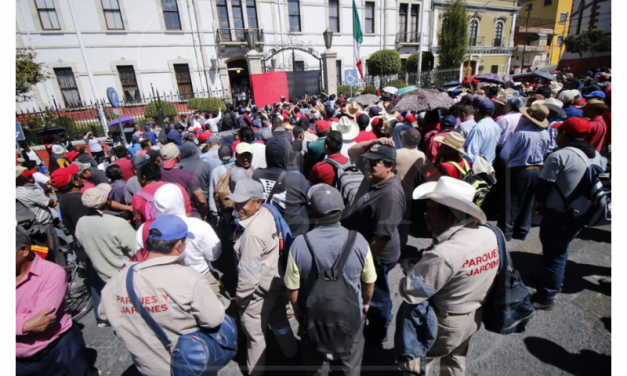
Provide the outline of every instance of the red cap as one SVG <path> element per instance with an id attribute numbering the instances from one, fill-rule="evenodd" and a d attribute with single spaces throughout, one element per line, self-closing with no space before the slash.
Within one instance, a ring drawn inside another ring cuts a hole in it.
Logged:
<path id="1" fill-rule="evenodd" d="M 66 153 L 66 158 L 68 161 L 72 161 L 80 154 L 76 151 L 71 151 Z"/>
<path id="2" fill-rule="evenodd" d="M 331 127 L 331 122 L 324 120 L 320 120 L 316 123 L 315 127 L 317 132 L 322 133 L 324 133 L 328 131 Z"/>
<path id="3" fill-rule="evenodd" d="M 378 127 L 381 120 L 381 118 L 380 117 L 377 117 L 373 118 L 371 123 L 373 127 Z"/>
<path id="4" fill-rule="evenodd" d="M 570 118 L 562 123 L 558 123 L 551 127 L 565 132 L 567 134 L 574 137 L 581 138 L 586 137 L 589 133 L 591 128 L 590 123 L 587 119 L 581 118 Z"/>
<path id="5" fill-rule="evenodd" d="M 72 177 L 74 174 L 78 173 L 79 169 L 78 165 L 74 164 L 69 165 L 71 166 L 55 170 L 51 175 L 50 182 L 55 188 L 60 189 L 65 187 L 71 183 Z"/>
<path id="6" fill-rule="evenodd" d="M 413 124 L 413 123 L 417 122 L 416 121 L 413 115 L 412 114 L 408 114 L 405 118 L 405 120 L 406 120 Z"/>
<path id="7" fill-rule="evenodd" d="M 24 171 L 21 175 L 21 176 L 26 178 L 31 175 L 32 175 L 37 171 L 33 170 L 28 170 Z"/>
<path id="8" fill-rule="evenodd" d="M 475 85 L 479 84 L 479 81 L 477 79 L 473 79 L 475 80 L 472 80 L 472 84 Z"/>

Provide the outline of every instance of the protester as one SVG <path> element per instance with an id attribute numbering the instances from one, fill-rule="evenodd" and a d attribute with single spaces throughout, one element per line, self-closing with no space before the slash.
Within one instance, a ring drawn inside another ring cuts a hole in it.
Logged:
<path id="1" fill-rule="evenodd" d="M 358 161 L 363 154 L 364 159 L 357 165 L 364 174 L 370 183 L 367 193 L 355 199 L 351 213 L 343 221 L 343 225 L 350 230 L 356 230 L 366 238 L 375 261 L 377 280 L 375 284 L 375 290 L 368 315 L 368 325 L 366 331 L 366 339 L 375 344 L 379 344 L 387 339 L 387 329 L 392 318 L 392 304 L 388 279 L 388 274 L 396 265 L 400 256 L 400 244 L 398 228 L 405 210 L 405 197 L 401 183 L 396 174 L 396 161 L 397 153 L 390 139 L 380 139 L 372 141 L 366 141 L 356 144 L 349 150 L 352 160 Z"/>
<path id="2" fill-rule="evenodd" d="M 102 300 L 98 310 L 100 319 L 109 322 L 132 355 L 133 361 L 139 372 L 146 375 L 170 375 L 170 352 L 161 342 L 139 314 L 133 314 L 135 310 L 128 297 L 127 288 L 127 276 L 130 266 L 134 266 L 133 286 L 138 297 L 149 297 L 150 303 L 143 304 L 171 341 L 175 343 L 181 335 L 193 332 L 199 327 L 207 329 L 217 328 L 224 321 L 225 309 L 213 292 L 206 278 L 192 268 L 185 265 L 184 256 L 187 238 L 193 237 L 184 221 L 175 215 L 162 215 L 150 227 L 146 248 L 148 252 L 148 259 L 140 263 L 129 263 L 109 281 L 102 292 Z"/>
<path id="3" fill-rule="evenodd" d="M 506 240 L 517 239 L 525 241 L 530 230 L 532 211 L 535 195 L 535 191 L 540 171 L 544 163 L 544 156 L 548 153 L 550 145 L 550 136 L 546 129 L 549 124 L 548 120 L 549 112 L 548 108 L 541 104 L 534 103 L 531 107 L 524 107 L 520 108 L 523 117 L 520 129 L 513 134 L 504 145 L 500 153 L 500 159 L 507 169 L 505 184 L 505 202 L 501 203 L 501 210 L 498 223 L 499 227 L 503 232 Z"/>
<path id="4" fill-rule="evenodd" d="M 434 309 L 438 318 L 437 338 L 427 353 L 427 367 L 426 374 L 432 374 L 436 359 L 440 359 L 440 374 L 457 375 L 464 375 L 466 371 L 466 358 L 471 337 L 480 328 L 483 311 L 481 308 L 491 287 L 498 270 L 499 258 L 497 239 L 494 232 L 483 225 L 486 221 L 485 213 L 472 202 L 476 191 L 470 184 L 448 177 L 442 177 L 436 182 L 425 183 L 414 191 L 413 198 L 417 200 L 427 200 L 427 211 L 425 215 L 428 230 L 432 232 L 433 243 L 422 252 L 422 258 L 416 263 L 406 262 L 401 266 L 406 275 L 399 283 L 399 294 L 407 304 L 419 304 L 427 300 Z M 420 370 L 420 357 L 411 361 L 400 363 L 401 368 L 411 371 Z M 481 267 L 473 261 L 487 259 Z"/>
<path id="5" fill-rule="evenodd" d="M 474 119 L 474 111 L 475 111 L 473 107 L 469 105 L 464 105 L 466 106 L 461 106 L 460 115 L 460 119 L 461 123 L 453 129 L 455 132 L 459 133 L 462 137 L 466 138 L 470 132 L 474 127 L 476 125 L 476 121 Z"/>
<path id="6" fill-rule="evenodd" d="M 121 203 L 126 203 L 125 195 L 126 191 L 127 181 L 123 180 L 123 176 L 121 168 L 117 165 L 110 165 L 106 170 L 106 174 L 110 181 L 111 191 L 111 195 L 112 200 Z"/>
<path id="7" fill-rule="evenodd" d="M 122 169 L 123 175 L 123 180 L 129 180 L 134 174 L 131 161 L 128 158 L 128 150 L 123 146 L 118 146 L 114 148 L 114 153 L 117 159 L 113 164 L 118 166 Z"/>
<path id="8" fill-rule="evenodd" d="M 237 183 L 233 192 L 227 199 L 232 200 L 243 231 L 239 230 L 234 247 L 235 256 L 238 266 L 238 280 L 235 301 L 239 310 L 242 329 L 247 339 L 247 362 L 248 374 L 253 376 L 263 374 L 265 370 L 266 340 L 267 330 L 269 325 L 284 355 L 288 358 L 294 358 L 297 354 L 297 344 L 286 315 L 287 294 L 279 272 L 279 239 L 273 215 L 268 209 L 262 207 L 263 197 L 265 193 L 262 184 L 252 179 L 243 179 Z"/>
<path id="9" fill-rule="evenodd" d="M 521 97 L 513 97 L 506 102 L 505 109 L 506 113 L 497 123 L 497 124 L 501 130 L 501 134 L 497 144 L 498 149 L 502 148 L 505 143 L 512 135 L 519 125 L 522 115 L 520 109 L 526 105 L 526 100 Z"/>
<path id="10" fill-rule="evenodd" d="M 449 132 L 446 136 L 434 138 L 434 141 L 440 145 L 438 151 L 436 161 L 434 165 L 428 169 L 425 178 L 426 181 L 436 181 L 442 176 L 452 177 L 456 179 L 463 179 L 471 169 L 470 163 L 465 159 L 466 153 L 463 147 L 465 140 L 461 135 L 456 132 Z"/>
<path id="11" fill-rule="evenodd" d="M 192 142 L 186 141 L 181 150 L 181 157 L 178 163 L 179 167 L 183 170 L 188 171 L 194 174 L 198 180 L 201 189 L 206 199 L 208 198 L 209 190 L 208 186 L 211 172 L 211 166 L 200 158 L 200 153 L 197 147 Z"/>
<path id="12" fill-rule="evenodd" d="M 59 209 L 62 214 L 62 222 L 71 235 L 74 237 L 77 222 L 80 218 L 88 214 L 89 209 L 83 205 L 81 189 L 83 188 L 83 183 L 82 179 L 78 173 L 78 166 L 73 164 L 65 168 L 59 169 L 54 171 L 51 177 L 51 184 L 56 190 L 58 198 L 58 205 Z"/>
<path id="13" fill-rule="evenodd" d="M 324 139 L 324 150 L 326 157 L 323 161 L 316 163 L 313 167 L 308 179 L 311 186 L 315 185 L 319 183 L 323 183 L 331 186 L 335 186 L 337 182 L 338 167 L 344 169 L 352 165 L 348 159 L 348 158 L 341 154 L 342 140 L 342 135 L 339 131 L 331 130 Z"/>
<path id="14" fill-rule="evenodd" d="M 447 133 L 451 132 L 454 128 L 456 123 L 456 118 L 450 114 L 446 116 L 442 117 L 440 124 L 440 130 L 435 130 L 427 133 L 425 136 L 427 138 L 426 142 L 422 142 L 425 147 L 424 151 L 426 158 L 432 163 L 436 163 L 437 155 L 439 147 L 439 143 L 435 142 L 435 137 L 441 138 L 445 137 Z"/>
<path id="15" fill-rule="evenodd" d="M 563 109 L 568 117 L 566 118 L 579 117 L 579 118 L 583 117 L 583 113 L 581 110 L 574 107 L 573 104 L 580 94 L 578 90 L 564 90 L 558 94 L 557 99 L 563 102 Z"/>
<path id="16" fill-rule="evenodd" d="M 207 139 L 205 149 L 203 149 L 203 154 L 201 154 L 200 159 L 209 164 L 209 165 L 212 170 L 217 167 L 221 165 L 222 163 L 218 155 L 218 151 L 220 147 L 220 139 L 216 136 L 212 136 Z"/>
<path id="17" fill-rule="evenodd" d="M 542 244 L 543 262 L 543 271 L 541 283 L 533 297 L 534 307 L 538 309 L 549 310 L 554 308 L 556 296 L 561 288 L 568 257 L 569 244 L 575 239 L 584 225 L 582 218 L 574 218 L 565 207 L 565 203 L 563 197 L 567 197 L 574 191 L 587 169 L 587 164 L 595 164 L 604 168 L 600 155 L 585 139 L 590 133 L 590 123 L 587 119 L 577 118 L 570 118 L 564 122 L 555 126 L 559 131 L 556 141 L 559 148 L 547 158 L 540 173 L 536 191 L 536 200 L 539 204 L 539 210 L 544 213 L 540 227 L 540 240 Z"/>
<path id="18" fill-rule="evenodd" d="M 475 120 L 477 124 L 472 130 L 465 142 L 464 147 L 466 151 L 467 157 L 472 164 L 477 155 L 481 155 L 491 164 L 494 162 L 496 154 L 496 146 L 501 134 L 501 130 L 497 124 L 491 119 L 494 109 L 494 105 L 489 101 L 481 101 L 475 112 Z"/>
<path id="19" fill-rule="evenodd" d="M 35 162 L 37 166 L 39 166 L 43 163 L 35 151 L 31 149 L 30 143 L 26 142 L 23 142 L 21 146 L 22 146 L 22 151 L 21 155 L 25 160 L 26 161 L 33 161 Z"/>
<path id="20" fill-rule="evenodd" d="M 605 141 L 605 138 L 607 134 L 607 127 L 603 116 L 609 109 L 603 102 L 597 99 L 590 99 L 583 108 L 583 117 L 590 120 L 590 131 L 586 139 L 587 142 L 594 147 L 596 151 L 600 153 Z"/>
<path id="21" fill-rule="evenodd" d="M 344 207 L 343 199 L 339 191 L 326 184 L 318 184 L 311 187 L 308 193 L 311 215 L 316 226 L 304 236 L 297 237 L 290 248 L 284 280 L 294 312 L 295 317 L 301 325 L 305 324 L 304 318 L 308 315 L 307 302 L 314 283 L 323 270 L 331 269 L 338 258 L 349 235 L 349 231 L 340 225 L 340 221 Z M 321 358 L 309 348 L 306 353 L 306 363 L 309 368 L 330 365 L 338 365 L 345 375 L 360 375 L 365 343 L 363 333 L 366 317 L 374 290 L 374 283 L 377 277 L 375 270 L 373 258 L 366 240 L 361 234 L 357 234 L 343 273 L 344 278 L 356 292 L 360 306 L 363 307 L 361 314 L 361 322 L 354 339 L 354 343 L 348 354 L 330 361 Z M 308 243 L 316 249 L 309 248 Z M 319 371 L 321 375 L 326 373 Z"/>
<path id="22" fill-rule="evenodd" d="M 72 319 L 66 310 L 65 297 L 67 290 L 66 273 L 60 266 L 42 259 L 31 251 L 31 238 L 21 227 L 16 227 L 16 375 L 22 376 L 37 375 L 47 376 L 58 375 L 73 375 L 88 376 L 92 374 L 86 355 L 86 347 L 79 327 L 73 323 Z"/>

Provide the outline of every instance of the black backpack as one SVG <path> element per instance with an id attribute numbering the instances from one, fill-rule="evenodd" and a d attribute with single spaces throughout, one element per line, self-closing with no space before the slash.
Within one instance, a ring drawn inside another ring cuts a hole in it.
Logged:
<path id="1" fill-rule="evenodd" d="M 231 112 L 227 112 L 221 120 L 222 124 L 221 125 L 221 130 L 224 131 L 233 129 L 235 125 L 235 123 L 234 118 L 233 120 L 234 114 Z"/>
<path id="2" fill-rule="evenodd" d="M 22 227 L 29 236 L 41 235 L 45 234 L 45 230 L 43 226 L 37 222 L 35 214 L 27 207 L 20 201 L 16 199 L 16 218 L 17 226 Z"/>
<path id="3" fill-rule="evenodd" d="M 485 225 L 493 230 L 497 238 L 500 255 L 500 263 L 499 270 L 492 287 L 483 306 L 484 309 L 482 321 L 486 330 L 501 334 L 506 334 L 521 333 L 525 331 L 525 327 L 534 314 L 534 310 L 531 300 L 531 293 L 522 280 L 517 270 L 514 269 L 504 236 L 500 230 L 488 221 Z"/>
<path id="4" fill-rule="evenodd" d="M 158 134 L 157 137 L 158 141 L 163 145 L 164 145 L 168 143 L 167 133 L 166 135 L 165 129 L 161 129 Z"/>
<path id="5" fill-rule="evenodd" d="M 353 345 L 355 337 L 360 327 L 362 306 L 360 305 L 357 293 L 345 278 L 343 272 L 347 261 L 353 249 L 357 233 L 354 231 L 350 231 L 339 256 L 331 269 L 323 270 L 322 269 L 306 233 L 304 237 L 316 268 L 318 275 L 306 301 L 305 321 L 307 337 L 309 344 L 321 357 L 326 358 L 327 354 L 331 354 L 335 357 L 348 353 Z"/>

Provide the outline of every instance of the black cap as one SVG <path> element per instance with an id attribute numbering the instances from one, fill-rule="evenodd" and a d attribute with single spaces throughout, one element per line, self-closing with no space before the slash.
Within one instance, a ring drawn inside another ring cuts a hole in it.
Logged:
<path id="1" fill-rule="evenodd" d="M 160 150 L 153 149 L 149 149 L 151 150 L 148 150 L 147 154 L 150 158 L 150 159 L 153 164 L 156 160 L 156 158 L 160 156 Z"/>
<path id="2" fill-rule="evenodd" d="M 377 160 L 387 158 L 396 161 L 396 148 L 392 146 L 385 145 L 379 144 L 374 144 L 370 149 L 368 153 L 364 154 L 365 158 L 373 160 Z"/>

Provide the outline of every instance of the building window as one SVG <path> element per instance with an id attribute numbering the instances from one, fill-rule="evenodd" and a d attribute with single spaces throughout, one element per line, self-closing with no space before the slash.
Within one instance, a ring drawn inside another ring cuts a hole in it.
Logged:
<path id="1" fill-rule="evenodd" d="M 124 102 L 131 102 L 139 100 L 141 98 L 137 83 L 136 77 L 133 66 L 117 66 L 118 71 L 124 95 Z"/>
<path id="2" fill-rule="evenodd" d="M 469 39 L 469 43 L 472 47 L 477 45 L 477 41 L 478 31 L 479 24 L 477 20 L 473 20 L 470 22 Z"/>
<path id="3" fill-rule="evenodd" d="M 305 71 L 305 68 L 304 61 L 295 61 L 293 65 L 293 70 L 296 71 Z"/>
<path id="4" fill-rule="evenodd" d="M 102 0 L 102 4 L 108 30 L 123 30 L 124 28 L 120 9 L 118 0 Z"/>
<path id="5" fill-rule="evenodd" d="M 163 10 L 166 27 L 167 30 L 182 30 L 180 21 L 178 8 L 176 0 L 162 0 Z"/>
<path id="6" fill-rule="evenodd" d="M 255 0 L 246 0 L 246 8 L 248 23 L 248 27 L 250 27 L 254 29 L 258 29 L 257 16 L 255 4 Z"/>
<path id="7" fill-rule="evenodd" d="M 418 13 L 419 5 L 415 4 L 411 4 L 410 23 L 410 42 L 418 42 Z"/>
<path id="8" fill-rule="evenodd" d="M 178 85 L 179 97 L 182 99 L 188 99 L 193 98 L 193 88 L 189 68 L 187 64 L 174 64 L 173 67 L 174 67 L 177 84 Z"/>
<path id="9" fill-rule="evenodd" d="M 228 11 L 226 3 L 226 0 L 217 0 L 216 2 L 217 8 L 220 27 L 220 38 L 227 41 L 231 41 L 230 26 L 228 15 Z"/>
<path id="10" fill-rule="evenodd" d="M 578 12 L 579 12 L 577 30 L 575 34 L 577 35 L 580 34 L 583 21 L 583 14 L 585 2 L 583 0 L 580 4 Z"/>
<path id="11" fill-rule="evenodd" d="M 59 30 L 60 26 L 57 15 L 53 0 L 36 0 L 36 5 L 42 29 L 47 30 Z"/>
<path id="12" fill-rule="evenodd" d="M 342 64 L 341 60 L 336 60 L 336 69 L 337 81 L 337 85 L 342 85 Z"/>
<path id="13" fill-rule="evenodd" d="M 498 65 L 492 65 L 491 68 L 491 73 L 496 74 L 498 74 Z"/>
<path id="14" fill-rule="evenodd" d="M 567 22 L 568 17 L 568 13 L 566 12 L 562 12 L 561 14 L 560 12 L 559 23 L 560 24 L 564 24 L 564 26 Z"/>
<path id="15" fill-rule="evenodd" d="M 503 39 L 502 41 L 504 24 L 503 22 L 497 22 L 495 26 L 495 31 L 493 47 L 501 47 L 502 45 Z"/>
<path id="16" fill-rule="evenodd" d="M 288 9 L 289 17 L 290 31 L 294 31 L 299 32 L 301 31 L 300 20 L 300 11 L 299 0 L 288 0 Z"/>
<path id="17" fill-rule="evenodd" d="M 557 47 L 561 47 L 563 44 L 563 36 L 558 36 L 557 38 L 556 45 Z"/>
<path id="18" fill-rule="evenodd" d="M 339 16 L 340 12 L 339 4 L 339 0 L 329 0 L 329 26 L 331 30 L 335 32 L 339 32 L 340 30 Z"/>
<path id="19" fill-rule="evenodd" d="M 366 2 L 365 5 L 365 32 L 368 33 L 373 33 L 375 32 L 374 23 L 374 15 L 375 3 L 373 2 Z"/>
<path id="20" fill-rule="evenodd" d="M 544 5 L 547 6 L 552 5 L 552 0 L 544 0 Z"/>
<path id="21" fill-rule="evenodd" d="M 231 4 L 233 17 L 234 26 L 237 40 L 243 41 L 245 40 L 243 14 L 241 4 L 241 0 L 232 0 Z"/>
<path id="22" fill-rule="evenodd" d="M 58 81 L 64 100 L 66 108 L 80 107 L 82 104 L 80 96 L 76 82 L 75 77 L 71 68 L 53 68 Z"/>
<path id="23" fill-rule="evenodd" d="M 408 5 L 406 4 L 400 4 L 399 13 L 399 23 L 400 41 L 405 42 L 407 41 L 407 21 Z"/>
<path id="24" fill-rule="evenodd" d="M 405 73 L 406 71 L 406 63 L 407 59 L 401 59 L 401 68 L 400 72 Z"/>

